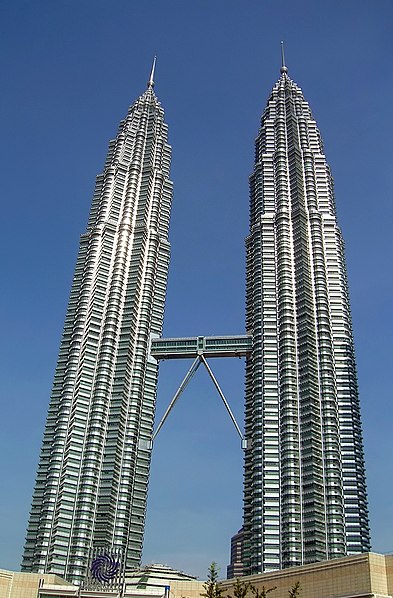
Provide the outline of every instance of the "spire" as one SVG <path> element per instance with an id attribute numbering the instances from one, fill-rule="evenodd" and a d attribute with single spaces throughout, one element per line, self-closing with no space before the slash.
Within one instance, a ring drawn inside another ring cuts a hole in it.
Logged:
<path id="1" fill-rule="evenodd" d="M 154 75 L 156 63 L 156 55 L 153 60 L 150 76 L 148 83 L 148 88 L 152 89 L 154 86 Z"/>
<path id="2" fill-rule="evenodd" d="M 281 74 L 289 72 L 288 71 L 288 69 L 285 64 L 284 44 L 284 43 L 285 42 L 281 41 L 281 59 L 282 65 L 280 70 Z"/>

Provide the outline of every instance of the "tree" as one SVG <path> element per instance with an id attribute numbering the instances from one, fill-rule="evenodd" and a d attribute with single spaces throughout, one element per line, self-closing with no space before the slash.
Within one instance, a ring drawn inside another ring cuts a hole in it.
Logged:
<path id="1" fill-rule="evenodd" d="M 289 594 L 290 598 L 297 598 L 299 595 L 300 597 L 301 588 L 300 583 L 301 582 L 297 581 L 288 592 L 289 592 Z"/>
<path id="2" fill-rule="evenodd" d="M 234 585 L 233 590 L 234 598 L 246 598 L 246 596 L 249 590 L 253 591 L 254 593 L 254 588 L 250 582 L 243 582 L 238 578 L 237 578 Z M 232 598 L 229 594 L 226 598 Z"/>
<path id="3" fill-rule="evenodd" d="M 212 562 L 208 570 L 207 581 L 203 585 L 205 592 L 200 594 L 203 598 L 222 598 L 224 595 L 224 590 L 219 587 L 218 582 L 218 572 L 219 570 L 216 563 Z"/>
<path id="4" fill-rule="evenodd" d="M 255 598 L 267 598 L 267 594 L 277 589 L 277 586 L 275 586 L 271 588 L 267 588 L 264 586 L 263 585 L 261 589 L 257 588 L 253 588 L 253 591 L 255 595 Z"/>

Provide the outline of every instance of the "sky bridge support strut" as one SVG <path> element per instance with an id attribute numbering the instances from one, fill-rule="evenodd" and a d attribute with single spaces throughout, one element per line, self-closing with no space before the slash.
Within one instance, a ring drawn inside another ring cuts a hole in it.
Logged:
<path id="1" fill-rule="evenodd" d="M 152 437 L 152 441 L 154 441 L 177 401 L 202 363 L 204 365 L 223 403 L 240 438 L 242 449 L 247 448 L 247 442 L 226 399 L 224 394 L 207 361 L 205 356 L 214 357 L 245 357 L 251 349 L 252 338 L 248 336 L 237 336 L 235 337 L 194 337 L 186 339 L 152 339 L 151 352 L 152 357 L 158 360 L 163 359 L 176 359 L 196 356 L 194 360 L 174 395 L 157 428 Z"/>

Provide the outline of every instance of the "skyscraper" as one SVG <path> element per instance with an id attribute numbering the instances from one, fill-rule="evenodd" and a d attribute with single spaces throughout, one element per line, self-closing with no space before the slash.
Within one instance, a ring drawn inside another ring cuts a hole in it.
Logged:
<path id="1" fill-rule="evenodd" d="M 246 327 L 253 340 L 253 347 L 246 364 L 245 436 L 248 442 L 245 458 L 243 551 L 244 574 L 252 574 L 367 551 L 370 547 L 364 463 L 353 340 L 342 234 L 337 223 L 332 179 L 318 128 L 301 90 L 290 78 L 283 59 L 280 78 L 273 89 L 263 113 L 255 147 L 255 167 L 250 179 L 250 232 L 247 238 Z"/>
<path id="2" fill-rule="evenodd" d="M 146 92 L 130 107 L 124 120 L 120 124 L 116 138 L 110 142 L 104 171 L 97 179 L 86 233 L 81 236 L 80 247 L 66 317 L 39 463 L 22 565 L 22 571 L 57 573 L 78 584 L 84 579 L 92 549 L 97 546 L 121 554 L 128 567 L 138 565 L 140 561 L 143 537 L 157 378 L 157 362 L 149 356 L 150 337 L 161 335 L 170 249 L 168 237 L 172 190 L 169 174 L 171 156 L 163 110 L 154 92 L 154 64 Z"/>

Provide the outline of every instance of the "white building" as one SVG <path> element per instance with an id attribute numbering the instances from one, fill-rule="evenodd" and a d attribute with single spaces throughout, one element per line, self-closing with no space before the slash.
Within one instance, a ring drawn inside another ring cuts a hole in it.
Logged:
<path id="1" fill-rule="evenodd" d="M 273 89 L 263 113 L 255 147 L 255 167 L 250 179 L 250 232 L 246 240 L 247 258 L 246 329 L 253 339 L 253 348 L 247 359 L 246 378 L 245 434 L 248 445 L 245 456 L 243 574 L 253 574 L 368 551 L 370 546 L 365 475 L 357 383 L 343 240 L 337 223 L 332 179 L 318 128 L 301 90 L 290 78 L 283 59 L 280 78 Z"/>
<path id="2" fill-rule="evenodd" d="M 149 355 L 150 337 L 161 335 L 170 250 L 168 234 L 173 186 L 169 179 L 171 154 L 163 110 L 154 92 L 154 65 L 146 91 L 130 108 L 109 148 L 104 170 L 97 178 L 87 229 L 82 236 L 65 323 L 44 436 L 26 541 L 22 571 L 55 573 L 74 583 L 80 583 L 85 577 L 95 549 L 99 547 L 115 557 L 121 568 L 139 566 L 143 539 L 158 365 Z"/>

